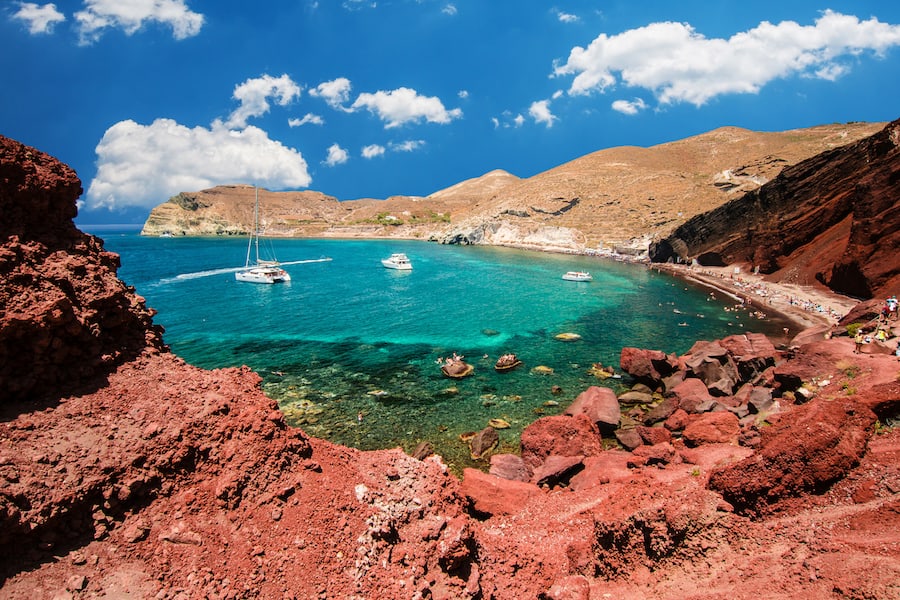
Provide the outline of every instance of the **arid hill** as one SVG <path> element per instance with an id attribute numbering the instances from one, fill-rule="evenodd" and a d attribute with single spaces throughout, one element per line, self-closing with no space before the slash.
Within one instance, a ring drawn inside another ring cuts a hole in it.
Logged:
<path id="1" fill-rule="evenodd" d="M 709 212 L 694 217 L 679 227 L 668 237 L 651 246 L 651 260 L 662 262 L 675 258 L 710 265 L 739 264 L 759 269 L 771 281 L 796 283 L 804 285 L 822 284 L 839 293 L 859 298 L 896 294 L 900 289 L 900 123 L 898 119 L 870 137 L 822 153 L 786 168 L 770 182 Z"/>
<path id="2" fill-rule="evenodd" d="M 116 278 L 117 262 L 97 238 L 79 233 L 71 221 L 81 185 L 71 170 L 47 155 L 0 136 L 0 343 L 3 347 L 3 392 L 15 376 L 28 382 L 0 402 L 0 595 L 4 598 L 184 598 L 586 600 L 607 598 L 774 599 L 900 598 L 900 429 L 890 427 L 900 412 L 900 368 L 888 345 L 874 343 L 857 355 L 843 325 L 799 335 L 789 351 L 779 350 L 764 336 L 750 333 L 698 344 L 683 356 L 623 347 L 619 366 L 633 384 L 627 398 L 599 385 L 586 389 L 562 415 L 541 418 L 524 430 L 520 453 L 490 456 L 490 473 L 469 469 L 457 480 L 437 456 L 410 457 L 398 449 L 364 452 L 318 440 L 287 424 L 276 404 L 261 393 L 259 377 L 245 368 L 202 371 L 168 353 L 142 299 Z M 30 359 L 39 367 L 40 378 L 28 377 Z M 21 340 L 31 344 L 21 357 L 15 352 Z"/>
<path id="3" fill-rule="evenodd" d="M 883 128 L 884 124 L 848 123 L 779 132 L 755 132 L 730 126 L 692 137 L 647 148 L 623 147 L 598 151 L 523 180 L 499 169 L 422 197 L 395 196 L 384 200 L 365 199 L 343 201 L 315 192 L 260 192 L 268 234 L 289 236 L 390 237 L 429 239 L 450 243 L 473 243 L 575 251 L 599 248 L 630 248 L 646 251 L 649 241 L 667 235 L 690 218 L 714 208 L 772 179 L 786 166 L 868 136 Z M 224 235 L 246 233 L 252 225 L 253 190 L 246 186 L 222 186 L 209 190 L 182 193 L 154 208 L 144 227 L 144 235 Z"/>

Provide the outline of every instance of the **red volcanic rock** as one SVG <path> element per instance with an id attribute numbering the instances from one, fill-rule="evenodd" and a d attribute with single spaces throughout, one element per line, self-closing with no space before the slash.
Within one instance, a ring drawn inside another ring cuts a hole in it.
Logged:
<path id="1" fill-rule="evenodd" d="M 459 490 L 461 494 L 467 498 L 476 513 L 484 515 L 514 514 L 522 510 L 530 499 L 540 494 L 540 489 L 532 483 L 508 480 L 473 469 L 465 469 L 463 473 L 463 479 Z"/>
<path id="2" fill-rule="evenodd" d="M 525 463 L 521 456 L 512 454 L 495 454 L 490 457 L 490 474 L 500 478 L 526 482 L 531 480 L 531 471 Z"/>
<path id="3" fill-rule="evenodd" d="M 668 441 L 653 445 L 644 445 L 639 447 L 634 450 L 633 455 L 637 458 L 641 464 L 654 465 L 665 465 L 674 461 L 677 457 L 674 447 Z"/>
<path id="4" fill-rule="evenodd" d="M 805 492 L 821 493 L 856 465 L 865 451 L 876 416 L 858 401 L 846 399 L 827 401 L 815 400 L 786 414 L 774 425 L 763 430 L 760 446 L 756 453 L 743 461 L 715 472 L 710 478 L 710 489 L 718 491 L 734 506 L 747 512 L 758 512 L 785 497 Z"/>
<path id="5" fill-rule="evenodd" d="M 656 444 L 672 442 L 672 435 L 670 431 L 662 427 L 650 427 L 638 426 L 636 429 L 643 443 L 651 446 Z"/>
<path id="6" fill-rule="evenodd" d="M 733 393 L 740 379 L 736 364 L 731 355 L 726 349 L 716 342 L 698 342 L 691 349 L 688 354 L 683 357 L 689 375 L 699 378 L 713 395 L 720 396 L 727 396 Z"/>
<path id="7" fill-rule="evenodd" d="M 570 479 L 584 468 L 583 462 L 584 456 L 564 456 L 550 455 L 534 470 L 532 477 L 532 483 L 539 486 L 548 486 L 552 487 L 560 484 L 567 485 Z"/>
<path id="8" fill-rule="evenodd" d="M 39 241 L 52 248 L 64 247 L 68 242 L 81 236 L 72 222 L 77 213 L 75 202 L 82 192 L 81 182 L 73 170 L 47 154 L 0 135 L 0 227 L 3 237 L 16 236 L 21 239 Z"/>
<path id="9" fill-rule="evenodd" d="M 587 415 L 579 414 L 573 417 L 565 415 L 542 417 L 524 429 L 521 435 L 521 455 L 526 464 L 534 470 L 552 455 L 565 456 L 592 456 L 600 453 L 602 449 L 600 431 Z"/>
<path id="10" fill-rule="evenodd" d="M 756 266 L 772 281 L 809 285 L 822 283 L 835 291 L 852 297 L 869 298 L 895 293 L 900 287 L 900 256 L 896 251 L 900 234 L 900 124 L 899 120 L 889 124 L 879 133 L 854 143 L 827 151 L 785 169 L 774 179 L 761 187 L 714 210 L 695 217 L 680 226 L 667 238 L 651 245 L 650 254 L 653 262 L 665 262 L 677 255 L 686 262 L 697 256 L 711 264 L 745 263 Z"/>
<path id="11" fill-rule="evenodd" d="M 763 372 L 776 364 L 779 354 L 771 340 L 766 335 L 751 333 L 740 335 L 731 335 L 718 342 L 733 358 L 737 366 L 740 379 L 744 381 L 753 381 L 758 380 Z"/>
<path id="12" fill-rule="evenodd" d="M 706 386 L 700 379 L 692 377 L 686 379 L 682 382 L 674 387 L 671 392 L 672 396 L 675 400 L 674 405 L 689 413 L 697 413 L 704 412 L 710 409 L 713 403 L 713 399 Z"/>
<path id="13" fill-rule="evenodd" d="M 620 368 L 638 381 L 654 387 L 659 384 L 662 379 L 669 376 L 678 369 L 677 360 L 658 350 L 646 350 L 630 347 L 623 347 L 620 354 Z"/>
<path id="14" fill-rule="evenodd" d="M 618 398 L 612 389 L 598 386 L 590 386 L 576 397 L 575 401 L 564 411 L 565 415 L 573 416 L 579 414 L 583 414 L 589 417 L 598 427 L 601 433 L 610 433 L 618 427 L 621 416 L 621 411 Z"/>
<path id="15" fill-rule="evenodd" d="M 4 400 L 40 399 L 70 392 L 136 356 L 146 347 L 162 348 L 161 329 L 152 325 L 152 311 L 144 306 L 144 300 L 117 278 L 118 256 L 104 250 L 101 240 L 77 231 L 71 221 L 82 185 L 73 171 L 47 155 L 0 135 L 0 306 L 5 307 L 0 316 L 0 381 L 4 381 Z"/>
<path id="16" fill-rule="evenodd" d="M 737 416 L 727 410 L 709 413 L 704 413 L 692 421 L 684 428 L 683 437 L 685 443 L 691 446 L 716 443 L 737 443 L 740 433 L 740 424 Z"/>

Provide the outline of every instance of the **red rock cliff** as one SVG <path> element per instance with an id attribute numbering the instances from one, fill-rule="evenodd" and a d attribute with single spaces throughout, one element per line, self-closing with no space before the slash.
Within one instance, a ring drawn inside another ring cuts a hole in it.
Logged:
<path id="1" fill-rule="evenodd" d="M 72 221 L 76 213 L 76 201 L 82 191 L 81 182 L 72 170 L 55 159 L 37 150 L 0 136 L 0 307 L 0 381 L 4 382 L 4 400 L 19 400 L 58 396 L 74 390 L 136 355 L 147 345 L 161 347 L 161 329 L 151 326 L 152 311 L 146 308 L 143 300 L 116 278 L 119 256 L 104 250 L 101 239 L 77 231 Z"/>
<path id="2" fill-rule="evenodd" d="M 828 151 L 784 169 L 780 175 L 759 189 L 688 221 L 667 238 L 651 246 L 651 258 L 656 262 L 664 262 L 674 257 L 684 260 L 698 259 L 701 264 L 728 264 L 739 263 L 756 266 L 772 280 L 809 285 L 817 281 L 840 293 L 858 298 L 869 298 L 898 292 L 900 285 L 900 125 L 899 120 L 891 123 L 879 133 L 843 147 Z"/>

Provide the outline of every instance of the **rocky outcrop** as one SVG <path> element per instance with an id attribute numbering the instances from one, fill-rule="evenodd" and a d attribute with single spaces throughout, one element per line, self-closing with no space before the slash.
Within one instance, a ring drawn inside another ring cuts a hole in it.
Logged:
<path id="1" fill-rule="evenodd" d="M 151 325 L 152 311 L 145 306 L 144 300 L 117 278 L 118 256 L 104 250 L 101 239 L 80 232 L 74 227 L 75 203 L 82 190 L 80 181 L 72 170 L 47 154 L 0 136 L 0 304 L 0 379 L 3 383 L 5 401 L 51 398 L 71 392 L 133 358 L 147 347 L 162 348 L 161 328 Z"/>
<path id="2" fill-rule="evenodd" d="M 895 293 L 900 287 L 900 260 L 896 251 L 900 236 L 900 121 L 895 121 L 876 134 L 854 143 L 822 153 L 785 169 L 773 180 L 760 188 L 705 214 L 698 215 L 676 229 L 670 236 L 651 246 L 650 258 L 655 262 L 695 260 L 708 265 L 744 264 L 756 267 L 772 281 L 808 284 L 819 282 L 839 293 L 859 298 Z"/>

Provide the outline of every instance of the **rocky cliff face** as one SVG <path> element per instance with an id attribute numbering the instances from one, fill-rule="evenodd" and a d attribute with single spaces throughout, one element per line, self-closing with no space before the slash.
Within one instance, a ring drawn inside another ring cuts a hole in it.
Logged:
<path id="1" fill-rule="evenodd" d="M 132 358 L 147 346 L 162 347 L 161 329 L 151 324 L 152 311 L 145 307 L 143 299 L 125 286 L 116 276 L 119 260 L 117 255 L 104 251 L 101 239 L 79 232 L 72 223 L 76 210 L 75 202 L 82 192 L 81 183 L 73 171 L 48 155 L 0 136 L 0 307 L 0 379 L 3 383 L 4 400 L 33 399 L 75 389 Z"/>
<path id="2" fill-rule="evenodd" d="M 870 137 L 820 154 L 785 169 L 771 182 L 710 212 L 694 217 L 651 248 L 651 259 L 658 262 L 696 259 L 702 264 L 744 264 L 757 267 L 772 280 L 808 284 L 819 282 L 840 293 L 860 298 L 895 293 L 900 289 L 900 185 L 900 121 L 895 121 Z"/>
<path id="3" fill-rule="evenodd" d="M 287 425 L 276 404 L 260 393 L 260 378 L 245 368 L 202 371 L 165 352 L 144 303 L 114 278 L 115 261 L 95 238 L 78 233 L 71 223 L 79 183 L 70 169 L 34 150 L 4 139 L 0 194 L 4 232 L 1 337 L 4 403 L 0 404 L 0 594 L 5 598 L 414 598 L 425 599 L 758 598 L 891 598 L 900 595 L 900 430 L 873 427 L 875 417 L 889 424 L 900 406 L 896 359 L 883 352 L 853 353 L 849 338 L 821 336 L 784 354 L 763 337 L 750 334 L 697 344 L 682 357 L 651 350 L 623 349 L 620 366 L 635 386 L 618 398 L 610 388 L 590 387 L 561 415 L 537 420 L 523 436 L 519 455 L 491 455 L 489 472 L 469 470 L 459 482 L 437 457 L 413 458 L 396 449 L 365 453 L 319 440 Z M 32 359 L 40 376 L 8 396 L 10 377 L 29 374 Z M 39 218 L 30 213 L 36 205 L 47 211 Z M 622 448 L 607 449 L 613 434 Z"/>

